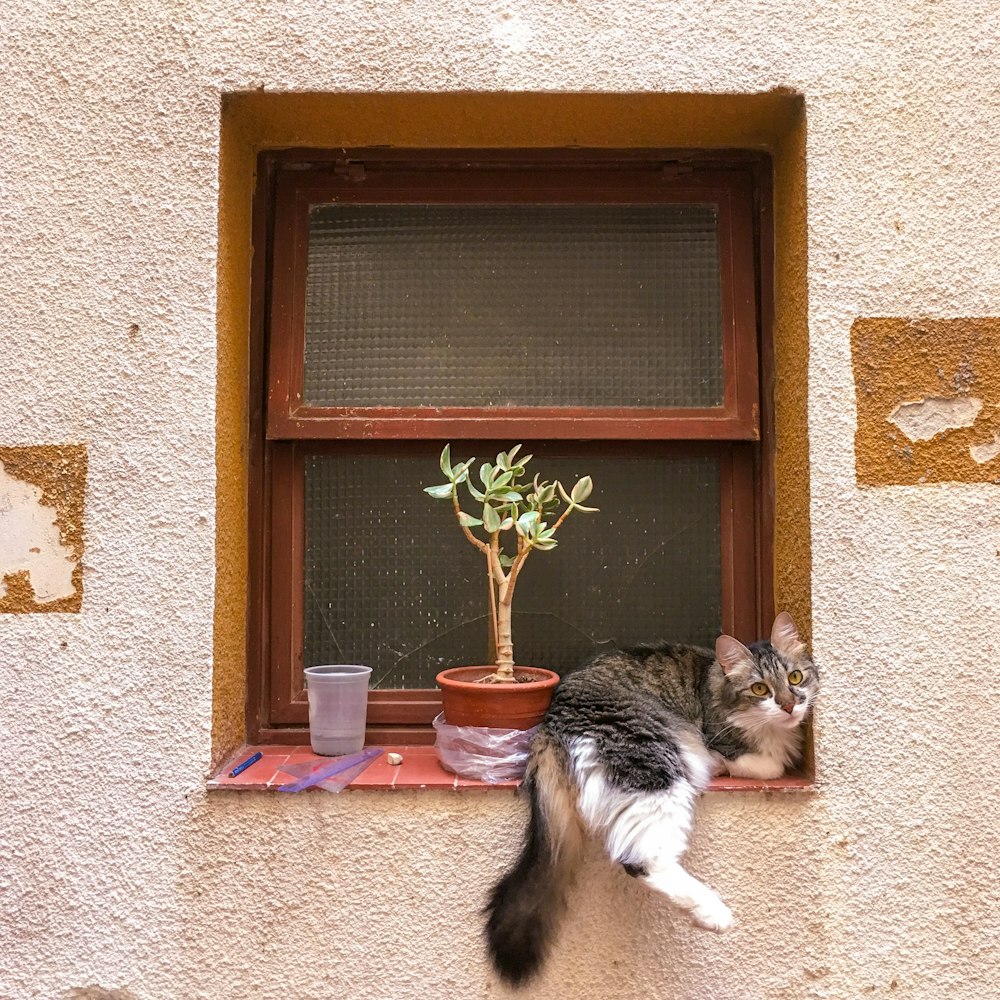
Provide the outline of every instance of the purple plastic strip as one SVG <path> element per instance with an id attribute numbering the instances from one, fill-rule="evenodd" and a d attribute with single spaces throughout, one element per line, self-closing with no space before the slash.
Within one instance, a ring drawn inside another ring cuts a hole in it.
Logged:
<path id="1" fill-rule="evenodd" d="M 313 763 L 282 766 L 278 769 L 300 779 L 292 783 L 280 786 L 277 790 L 284 792 L 297 792 L 317 785 L 321 785 L 331 791 L 339 791 L 373 762 L 385 750 L 380 747 L 368 747 L 358 753 L 334 758 L 317 764 Z"/>

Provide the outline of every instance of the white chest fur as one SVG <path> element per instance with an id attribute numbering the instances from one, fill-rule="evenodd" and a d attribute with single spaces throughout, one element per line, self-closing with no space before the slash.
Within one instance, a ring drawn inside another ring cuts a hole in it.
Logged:
<path id="1" fill-rule="evenodd" d="M 802 742 L 802 729 L 800 724 L 788 725 L 793 720 L 776 718 L 774 722 L 762 720 L 758 713 L 736 712 L 727 720 L 741 730 L 749 743 L 756 747 L 755 751 L 726 762 L 728 773 L 733 776 L 769 780 L 782 776 L 787 766 L 798 758 Z"/>

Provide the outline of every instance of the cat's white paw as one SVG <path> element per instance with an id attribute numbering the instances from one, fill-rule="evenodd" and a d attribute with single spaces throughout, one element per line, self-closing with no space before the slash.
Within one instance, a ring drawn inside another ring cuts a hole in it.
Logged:
<path id="1" fill-rule="evenodd" d="M 705 900 L 692 910 L 689 915 L 692 923 L 697 927 L 719 933 L 724 933 L 730 930 L 734 924 L 735 920 L 731 911 L 719 896 Z"/>
<path id="2" fill-rule="evenodd" d="M 781 777 L 784 772 L 783 762 L 776 758 L 760 753 L 748 753 L 728 762 L 728 771 L 731 776 L 749 778 L 760 780 L 771 780 Z"/>

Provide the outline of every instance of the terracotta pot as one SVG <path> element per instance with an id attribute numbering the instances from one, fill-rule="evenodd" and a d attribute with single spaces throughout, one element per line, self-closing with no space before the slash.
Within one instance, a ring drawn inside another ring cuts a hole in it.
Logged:
<path id="1" fill-rule="evenodd" d="M 475 682 L 494 672 L 494 666 L 468 666 L 447 669 L 438 674 L 436 680 L 442 691 L 443 713 L 448 724 L 511 729 L 528 729 L 540 723 L 547 712 L 559 675 L 543 668 L 515 667 L 514 672 L 519 675 L 528 674 L 538 678 L 529 682 L 504 684 L 484 684 Z"/>

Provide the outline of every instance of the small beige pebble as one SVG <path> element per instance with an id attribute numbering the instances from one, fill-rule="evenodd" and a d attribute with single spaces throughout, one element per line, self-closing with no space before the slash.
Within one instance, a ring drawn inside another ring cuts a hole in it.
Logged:
<path id="1" fill-rule="evenodd" d="M 402 763 L 403 759 L 402 755 L 398 753 L 391 752 L 387 754 L 387 760 L 390 765 L 399 765 Z"/>

